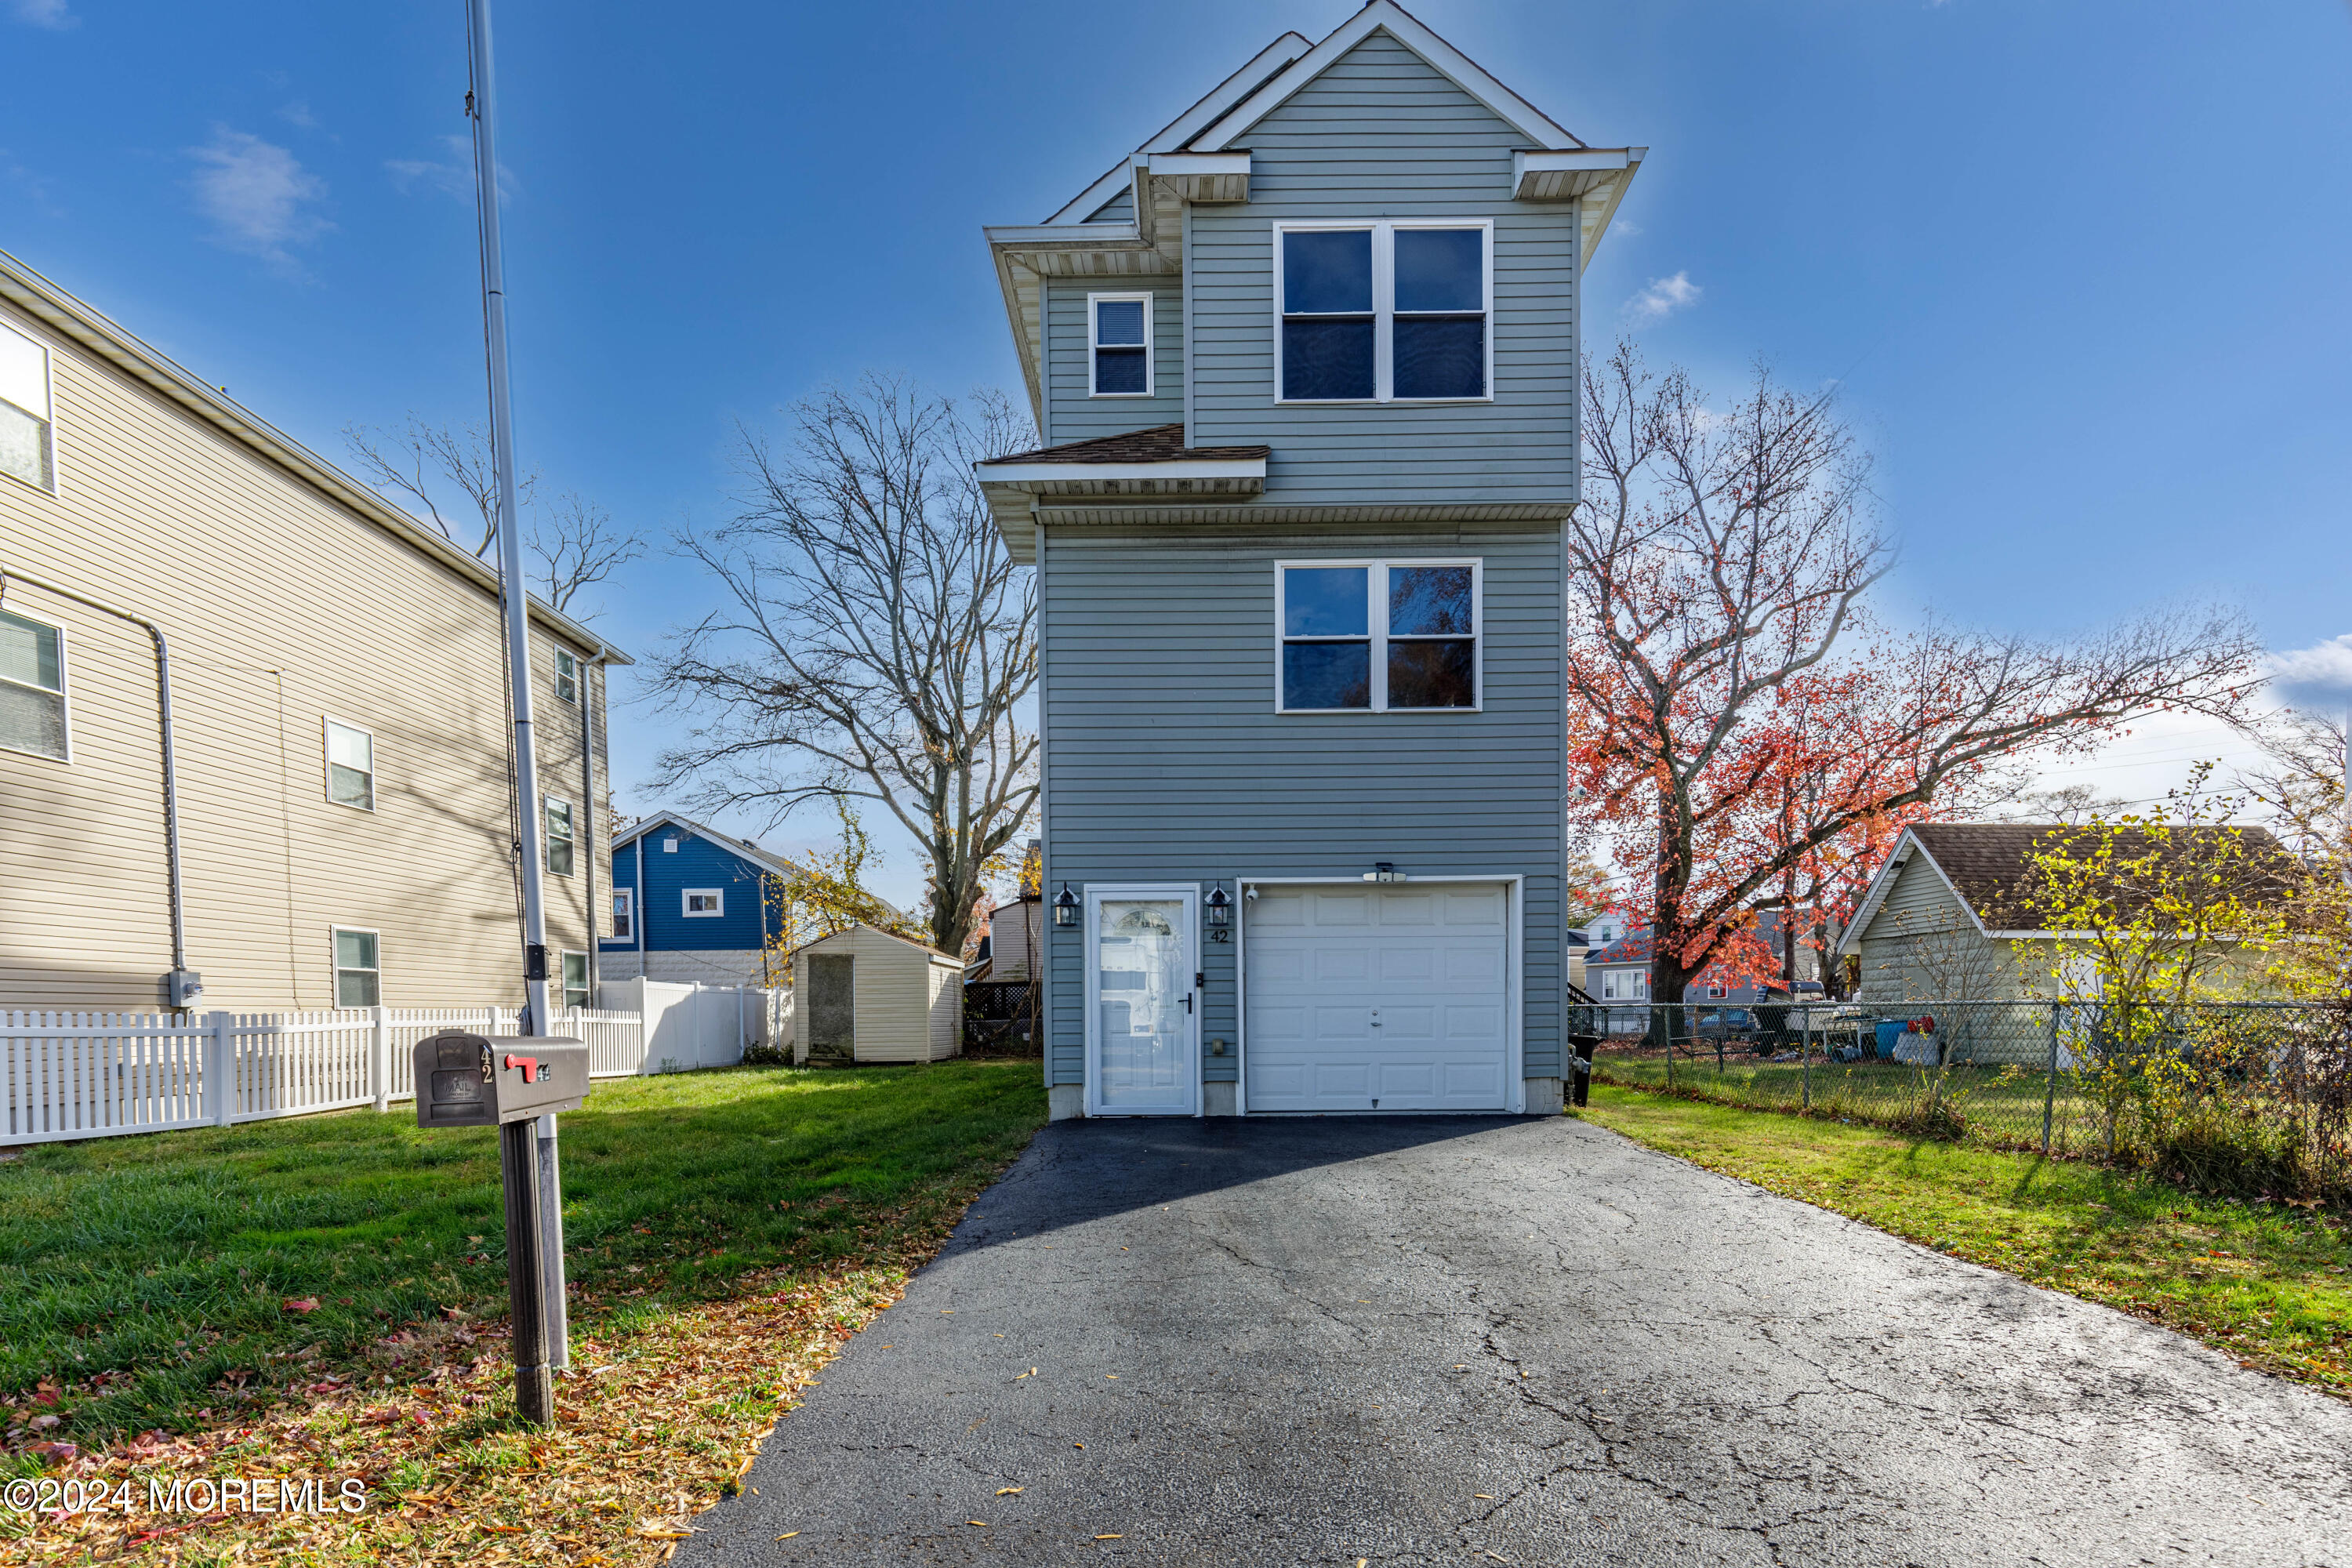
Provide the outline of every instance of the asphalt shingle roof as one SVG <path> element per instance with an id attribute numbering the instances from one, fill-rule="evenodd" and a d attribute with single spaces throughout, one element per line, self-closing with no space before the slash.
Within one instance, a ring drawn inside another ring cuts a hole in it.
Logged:
<path id="1" fill-rule="evenodd" d="M 2033 855 L 2038 846 L 2046 853 L 2083 829 L 2046 824 L 1919 824 L 1909 830 L 1985 925 L 1991 930 L 2027 931 L 2042 929 L 2042 917 L 2030 906 Z M 2182 847 L 2225 833 L 2242 835 L 2254 896 L 2284 897 L 2297 867 L 2283 845 L 2264 828 L 2216 826 L 2160 830 L 2116 829 L 2114 843 L 2118 859 L 2147 856 L 2152 844 L 2168 841 Z"/>
<path id="2" fill-rule="evenodd" d="M 1271 447 L 1263 445 L 1203 447 L 1189 447 L 1184 445 L 1184 426 L 1180 423 L 1005 455 L 987 460 L 992 464 L 1025 463 L 1123 464 L 1171 461 L 1244 461 L 1269 458 Z"/>

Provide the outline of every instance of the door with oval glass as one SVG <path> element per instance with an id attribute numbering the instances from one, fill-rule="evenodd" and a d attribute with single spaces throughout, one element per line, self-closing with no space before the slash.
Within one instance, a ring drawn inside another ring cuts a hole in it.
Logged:
<path id="1" fill-rule="evenodd" d="M 1188 887 L 1110 887 L 1087 889 L 1087 1024 L 1089 1111 L 1097 1114 L 1197 1114 L 1200 1100 L 1199 1017 L 1195 947 L 1197 889 Z"/>

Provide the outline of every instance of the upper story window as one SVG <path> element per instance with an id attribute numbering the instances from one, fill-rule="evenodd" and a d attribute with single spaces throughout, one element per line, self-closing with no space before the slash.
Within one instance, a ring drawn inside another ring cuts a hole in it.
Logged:
<path id="1" fill-rule="evenodd" d="M 1125 396 L 1147 397 L 1153 395 L 1153 369 L 1151 362 L 1152 298 L 1150 293 L 1091 293 L 1087 296 L 1089 324 L 1089 395 L 1100 397 Z"/>
<path id="2" fill-rule="evenodd" d="M 576 656 L 567 650 L 559 648 L 554 651 L 553 670 L 553 686 L 557 700 L 575 703 L 578 700 L 578 663 Z"/>
<path id="3" fill-rule="evenodd" d="M 50 375 L 47 352 L 41 344 L 5 325 L 0 325 L 0 471 L 43 489 L 54 489 L 54 455 Z"/>
<path id="4" fill-rule="evenodd" d="M 1276 340 L 1278 402 L 1414 402 L 1482 400 L 1491 396 L 1491 224 L 1454 222 L 1276 224 L 1275 230 L 1279 324 Z"/>
<path id="5" fill-rule="evenodd" d="M 1472 709 L 1478 705 L 1481 571 L 1478 561 L 1415 561 L 1277 563 L 1280 627 L 1278 709 L 1283 711 L 1384 710 L 1409 709 Z"/>
<path id="6" fill-rule="evenodd" d="M 329 718 L 325 721 L 326 778 L 328 799 L 332 803 L 369 811 L 374 809 L 373 737 L 369 731 Z"/>
<path id="7" fill-rule="evenodd" d="M 547 872 L 553 875 L 568 877 L 573 874 L 575 847 L 573 805 L 566 801 L 550 798 L 544 804 L 545 829 L 545 860 Z"/>
<path id="8" fill-rule="evenodd" d="M 0 748 L 65 761 L 69 757 L 62 629 L 0 610 Z"/>

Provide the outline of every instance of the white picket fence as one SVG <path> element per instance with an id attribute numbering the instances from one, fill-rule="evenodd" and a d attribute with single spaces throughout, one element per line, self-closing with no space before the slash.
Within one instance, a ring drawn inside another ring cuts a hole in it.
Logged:
<path id="1" fill-rule="evenodd" d="M 413 1048 L 417 1039 L 448 1027 L 511 1034 L 520 1023 L 515 1010 L 503 1008 L 377 1009 L 266 1014 L 212 1013 L 185 1018 L 166 1015 L 0 1011 L 0 1144 L 16 1144 L 233 1123 L 370 1105 L 382 1111 L 394 1100 L 413 1099 Z M 580 1037 L 589 1045 L 592 1077 L 611 1078 L 660 1069 L 646 1060 L 642 1015 L 633 1012 L 580 1009 L 554 1013 L 549 1032 Z"/>

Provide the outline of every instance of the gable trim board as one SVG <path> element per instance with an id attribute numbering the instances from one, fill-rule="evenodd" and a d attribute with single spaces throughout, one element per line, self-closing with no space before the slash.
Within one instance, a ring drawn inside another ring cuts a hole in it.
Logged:
<path id="1" fill-rule="evenodd" d="M 1467 885 L 1497 887 L 1505 893 L 1504 937 L 1506 963 L 1503 999 L 1504 1052 L 1501 1104 L 1460 1114 L 1525 1114 L 1528 1101 L 1524 1054 L 1525 961 L 1524 875 L 1455 875 L 1415 873 L 1406 883 L 1367 883 L 1360 878 L 1295 878 L 1237 876 L 1231 879 L 1242 892 L 1236 899 L 1235 937 L 1236 1109 L 1239 1114 L 1327 1114 L 1330 1111 L 1262 1109 L 1253 1112 L 1249 1104 L 1250 1064 L 1248 973 L 1250 889 L 1433 888 Z M 1446 1113 L 1444 1110 L 1411 1109 L 1402 1113 Z"/>
<path id="2" fill-rule="evenodd" d="M 1193 151 L 1225 152 L 1240 135 L 1279 107 L 1345 54 L 1377 31 L 1385 31 L 1516 130 L 1546 150 L 1582 150 L 1585 145 L 1391 0 L 1373 0 L 1286 69 L 1185 144 Z"/>

